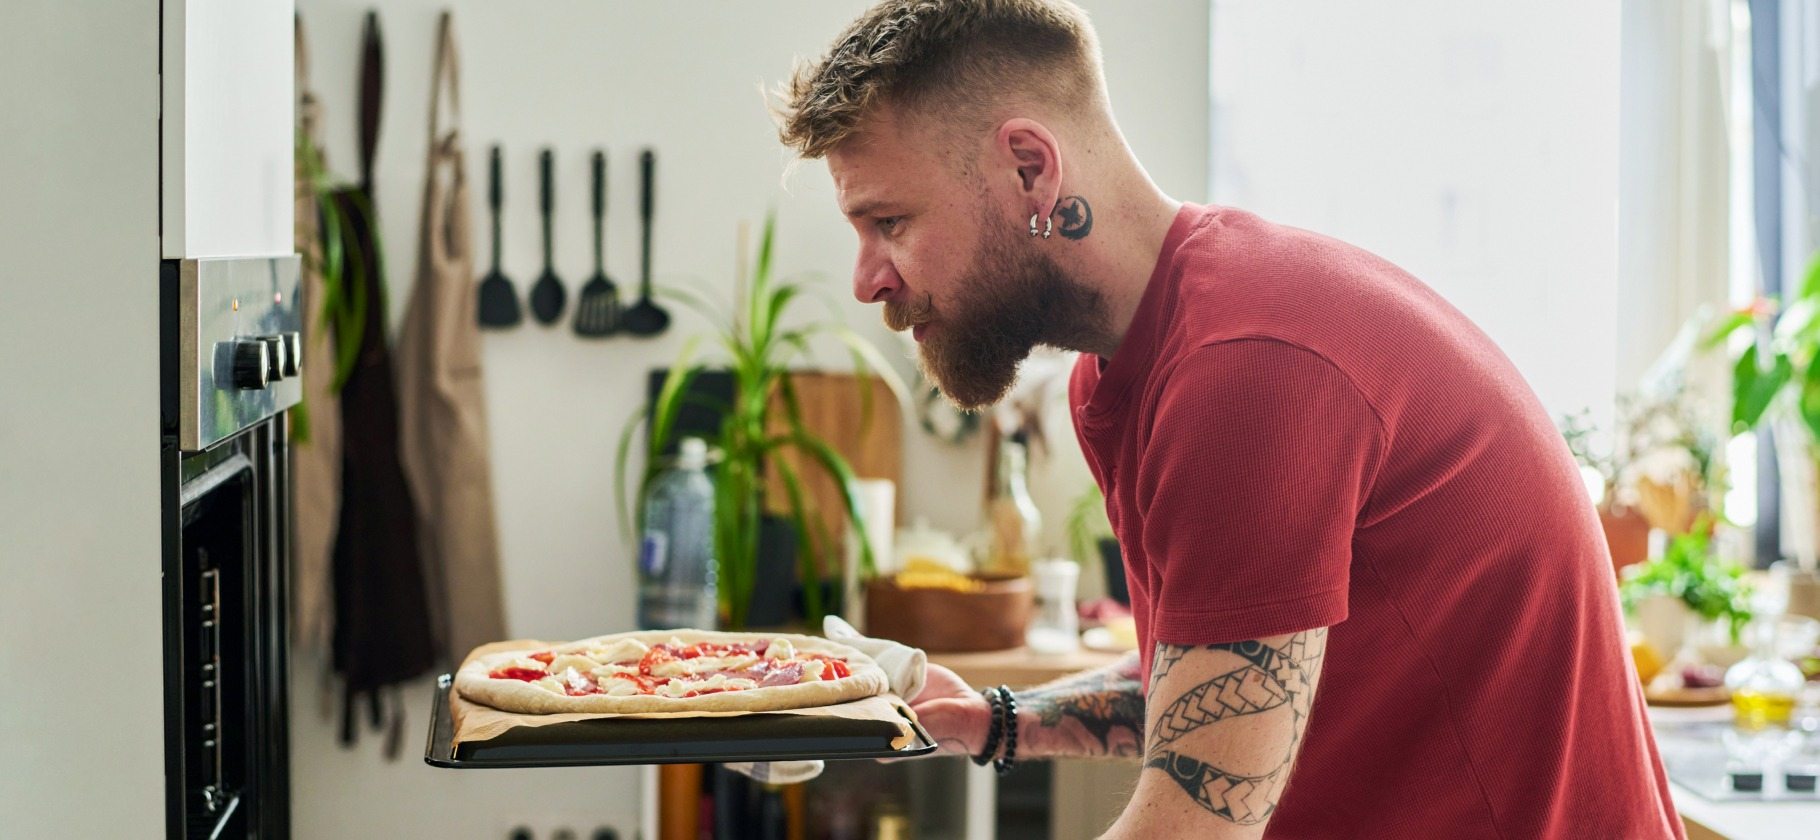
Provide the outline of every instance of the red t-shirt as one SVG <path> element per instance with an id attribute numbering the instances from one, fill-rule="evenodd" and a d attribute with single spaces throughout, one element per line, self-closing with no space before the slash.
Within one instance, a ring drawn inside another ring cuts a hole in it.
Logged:
<path id="1" fill-rule="evenodd" d="M 1238 209 L 1188 205 L 1176 217 L 1131 327 L 1111 360 L 1083 354 L 1070 383 L 1076 427 L 1122 547 L 1146 674 L 1154 644 L 1204 645 L 1331 627 L 1323 670 L 1299 758 L 1269 826 L 1269 837 L 1682 838 L 1624 639 L 1613 571 L 1597 518 L 1563 438 L 1517 370 L 1487 336 L 1433 290 L 1381 258 L 1322 235 L 1270 223 Z"/>

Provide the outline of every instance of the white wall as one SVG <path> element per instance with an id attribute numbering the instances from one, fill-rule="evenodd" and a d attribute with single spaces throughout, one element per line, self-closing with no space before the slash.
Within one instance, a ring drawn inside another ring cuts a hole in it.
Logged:
<path id="1" fill-rule="evenodd" d="M 1434 287 L 1485 329 L 1513 360 L 1553 415 L 1591 407 L 1598 422 L 1608 425 L 1614 388 L 1617 251 L 1619 4 L 1556 0 L 1504 4 L 1487 0 L 1405 0 L 1398 2 L 1215 0 L 1213 7 L 1214 199 L 1353 242 L 1396 262 Z"/>
<path id="2" fill-rule="evenodd" d="M 0 231 L 6 274 L 0 285 L 0 576 L 0 778 L 0 833 L 20 837 L 101 837 L 162 834 L 164 815 L 158 468 L 158 3 L 95 4 L 42 1 L 0 4 Z M 98 662 L 106 676 L 90 680 L 71 669 Z"/>
<path id="3" fill-rule="evenodd" d="M 810 162 L 782 181 L 787 156 L 777 142 L 758 89 L 783 77 L 792 55 L 816 55 L 865 4 L 859 0 L 669 4 L 569 0 L 524 4 L 478 2 L 301 0 L 332 169 L 354 173 L 354 96 L 360 15 L 377 4 L 387 39 L 387 107 L 380 145 L 377 184 L 395 304 L 405 299 L 414 258 L 435 14 L 445 5 L 455 8 L 463 62 L 464 126 L 477 225 L 484 224 L 485 147 L 502 141 L 507 157 L 505 270 L 523 294 L 540 271 L 535 181 L 537 147 L 552 143 L 558 152 L 557 269 L 573 294 L 589 273 L 587 154 L 600 143 L 610 154 L 608 268 L 623 290 L 637 278 L 637 146 L 653 144 L 660 155 L 654 264 L 658 282 L 710 283 L 724 296 L 733 274 L 735 225 L 778 207 L 780 270 L 819 273 L 838 312 L 894 355 L 902 348 L 846 290 L 856 240 L 835 209 L 825 166 Z M 567 329 L 531 325 L 486 337 L 485 354 L 510 629 L 514 634 L 563 638 L 631 627 L 631 566 L 612 512 L 612 451 L 624 422 L 641 399 L 645 371 L 671 362 L 684 339 L 704 326 L 692 313 L 680 312 L 670 334 L 653 341 L 580 342 Z M 631 826 L 635 814 L 634 772 L 611 769 L 464 773 L 427 769 L 413 755 L 392 766 L 379 761 L 372 739 L 351 753 L 333 747 L 333 726 L 315 714 L 314 661 L 299 663 L 293 731 L 296 826 L 300 837 L 387 836 L 498 837 L 518 818 L 550 811 Z M 1206 199 L 1207 6 L 1199 1 L 1102 2 L 1084 4 L 1108 12 L 1099 22 L 1113 97 L 1129 140 L 1164 188 L 1184 200 Z M 905 506 L 941 527 L 963 532 L 976 528 L 984 464 L 978 445 L 950 448 L 923 436 L 907 421 Z M 1057 535 L 1068 502 L 1087 480 L 1064 415 L 1053 426 L 1067 459 L 1033 482 Z M 409 694 L 411 747 L 421 730 L 426 684 Z"/>

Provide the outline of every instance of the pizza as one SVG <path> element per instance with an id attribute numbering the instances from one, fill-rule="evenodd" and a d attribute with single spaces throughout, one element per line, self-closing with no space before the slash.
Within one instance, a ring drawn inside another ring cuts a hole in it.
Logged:
<path id="1" fill-rule="evenodd" d="M 821 638 L 790 634 L 746 634 L 693 630 L 616 633 L 549 647 L 504 651 L 471 658 L 457 672 L 454 686 L 464 698 L 508 712 L 531 714 L 578 713 L 626 714 L 660 712 L 764 712 L 832 705 L 888 692 L 888 677 L 868 655 L 845 645 Z"/>

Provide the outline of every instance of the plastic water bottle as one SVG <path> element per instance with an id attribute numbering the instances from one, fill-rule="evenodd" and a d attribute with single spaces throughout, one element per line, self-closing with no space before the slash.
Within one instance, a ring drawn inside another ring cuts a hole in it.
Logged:
<path id="1" fill-rule="evenodd" d="M 714 558 L 714 486 L 705 472 L 708 448 L 700 438 L 683 438 L 675 465 L 658 476 L 647 495 L 639 559 L 639 592 L 638 623 L 642 629 L 715 628 L 717 611 L 716 570 Z"/>

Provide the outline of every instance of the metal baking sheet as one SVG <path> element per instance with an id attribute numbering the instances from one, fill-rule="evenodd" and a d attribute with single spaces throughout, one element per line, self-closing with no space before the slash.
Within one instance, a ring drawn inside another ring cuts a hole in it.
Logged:
<path id="1" fill-rule="evenodd" d="M 890 748 L 891 737 L 877 733 L 878 722 L 804 716 L 757 714 L 723 718 L 605 719 L 522 728 L 488 741 L 464 743 L 455 749 L 449 699 L 453 676 L 446 674 L 439 678 L 433 700 L 424 760 L 432 766 L 461 769 L 551 767 L 762 761 L 903 758 L 925 755 L 937 749 L 934 741 L 918 722 L 908 720 L 916 739 L 902 750 Z"/>

